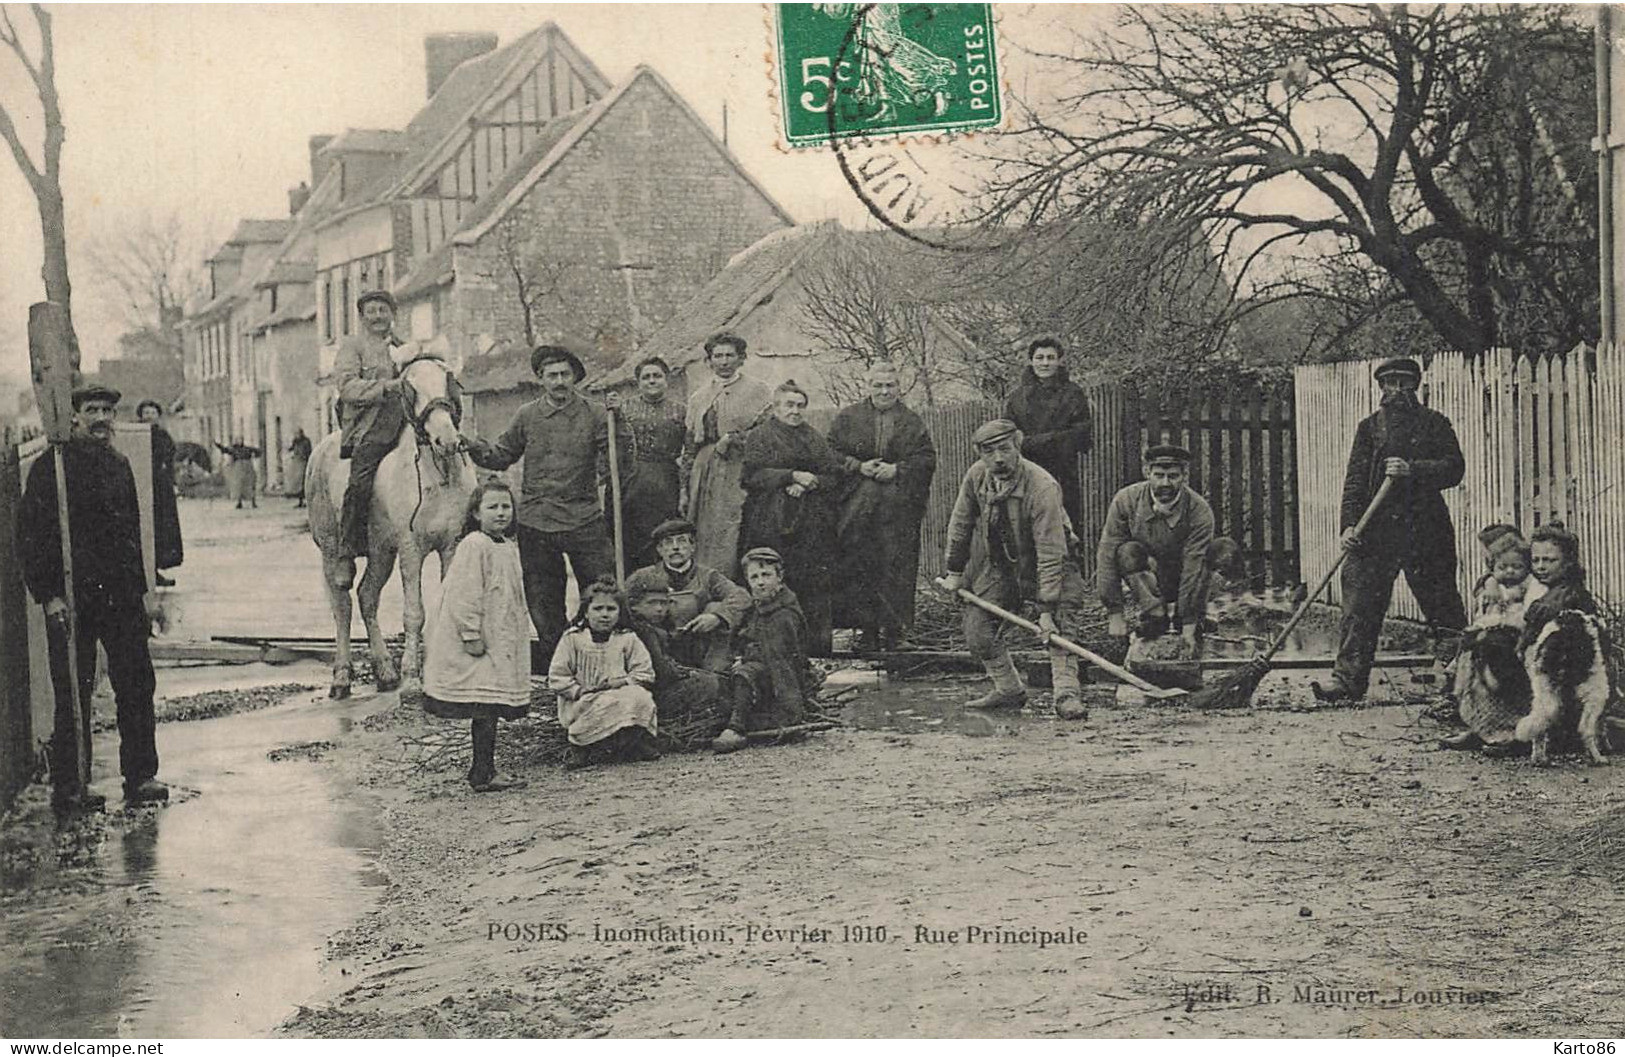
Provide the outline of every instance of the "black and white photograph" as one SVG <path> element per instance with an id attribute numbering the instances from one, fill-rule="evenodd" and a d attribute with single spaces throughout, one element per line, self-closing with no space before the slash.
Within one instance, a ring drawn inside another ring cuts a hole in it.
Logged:
<path id="1" fill-rule="evenodd" d="M 0 1034 L 16 1053 L 187 1054 L 186 1041 L 579 1039 L 1114 1039 L 1528 1040 L 1601 1057 L 1625 1029 L 1625 348 L 1625 8 L 1556 4 L 160 4 L 0 3 Z"/>

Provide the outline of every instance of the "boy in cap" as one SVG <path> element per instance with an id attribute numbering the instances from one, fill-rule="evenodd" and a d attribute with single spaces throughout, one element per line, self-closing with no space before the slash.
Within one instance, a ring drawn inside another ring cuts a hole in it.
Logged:
<path id="1" fill-rule="evenodd" d="M 1143 480 L 1119 489 L 1109 506 L 1097 551 L 1097 589 L 1108 615 L 1108 633 L 1117 639 L 1128 636 L 1123 587 L 1126 582 L 1139 610 L 1141 638 L 1154 638 L 1166 631 L 1176 614 L 1185 640 L 1194 655 L 1212 581 L 1214 551 L 1232 556 L 1238 548 L 1228 539 L 1215 540 L 1215 519 L 1209 503 L 1185 483 L 1191 454 L 1177 445 L 1158 444 L 1147 448 L 1142 461 Z"/>
<path id="2" fill-rule="evenodd" d="M 153 625 L 163 626 L 163 615 L 146 582 L 136 486 L 130 463 L 112 445 L 114 414 L 121 394 L 104 386 L 91 384 L 73 391 L 74 434 L 62 448 L 66 485 L 76 623 L 76 649 L 81 728 L 76 730 L 69 679 L 68 628 L 54 458 L 38 458 L 30 469 L 19 512 L 17 542 L 26 586 L 45 612 L 56 711 L 49 753 L 54 808 L 64 814 L 102 810 L 106 799 L 79 784 L 79 759 L 83 756 L 88 774 L 91 747 L 90 702 L 95 686 L 98 642 L 106 652 L 120 735 L 120 764 L 126 804 L 167 800 L 168 787 L 156 780 L 159 764 L 155 741 L 154 672 L 147 641 Z"/>
<path id="3" fill-rule="evenodd" d="M 1429 623 L 1453 640 L 1468 622 L 1465 606 L 1455 581 L 1457 560 L 1454 534 L 1442 491 L 1459 485 L 1464 475 L 1464 459 L 1452 424 L 1443 414 L 1422 406 L 1417 395 L 1422 371 L 1415 359 L 1397 358 L 1383 362 L 1374 372 L 1381 391 L 1381 407 L 1358 424 L 1346 471 L 1340 513 L 1342 545 L 1348 554 L 1341 571 L 1342 609 L 1338 655 L 1330 685 L 1310 684 L 1318 700 L 1332 702 L 1363 698 L 1395 580 L 1401 571 Z M 1363 533 L 1357 538 L 1352 531 L 1386 477 L 1395 483 Z M 1441 641 L 1443 661 L 1454 657 L 1454 641 Z"/>
<path id="4" fill-rule="evenodd" d="M 935 582 L 950 595 L 963 588 L 1008 610 L 1018 610 L 1025 601 L 1036 604 L 1039 624 L 1048 633 L 1075 637 L 1085 588 L 1072 550 L 1073 534 L 1059 482 L 1040 466 L 1022 457 L 1023 432 L 1012 421 L 997 418 L 978 428 L 972 439 L 980 458 L 965 472 L 947 531 L 946 574 Z M 964 630 L 972 654 L 981 661 L 993 684 L 990 692 L 966 704 L 971 708 L 1021 708 L 1028 700 L 1008 650 L 1009 625 L 968 602 L 963 607 Z M 1056 714 L 1064 719 L 1087 719 L 1087 709 L 1082 703 L 1076 657 L 1053 646 L 1049 652 Z"/>
<path id="5" fill-rule="evenodd" d="M 339 345 L 332 372 L 337 391 L 342 457 L 351 459 L 350 473 L 341 511 L 341 538 L 350 557 L 365 557 L 368 553 L 368 530 L 374 485 L 381 462 L 396 445 L 405 422 L 400 383 L 390 349 L 404 343 L 392 332 L 397 303 L 387 290 L 371 290 L 360 295 L 355 302 L 361 326 L 357 333 L 347 335 Z"/>
<path id="6" fill-rule="evenodd" d="M 753 600 L 738 630 L 737 640 L 740 656 L 733 670 L 750 686 L 751 696 L 734 696 L 734 709 L 726 729 L 713 742 L 714 752 L 729 753 L 747 745 L 746 731 L 793 726 L 803 721 L 821 682 L 807 660 L 808 626 L 795 593 L 784 583 L 784 560 L 773 548 L 759 547 L 746 551 L 740 562 Z"/>

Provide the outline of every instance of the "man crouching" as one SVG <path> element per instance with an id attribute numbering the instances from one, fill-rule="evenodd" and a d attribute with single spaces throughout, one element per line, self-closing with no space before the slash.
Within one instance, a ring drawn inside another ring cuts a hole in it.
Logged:
<path id="1" fill-rule="evenodd" d="M 1022 433 L 1013 422 L 1001 419 L 984 423 L 972 437 L 979 456 L 962 481 L 949 524 L 945 576 L 935 582 L 950 595 L 963 587 L 977 596 L 1009 610 L 1018 610 L 1024 601 L 1033 601 L 1039 610 L 1038 623 L 1047 634 L 1076 637 L 1085 587 L 1072 550 L 1073 534 L 1059 483 L 1045 469 L 1021 457 Z M 1009 627 L 987 612 L 967 603 L 963 609 L 965 634 L 972 655 L 982 662 L 993 684 L 990 693 L 966 703 L 968 708 L 1022 708 L 1028 697 L 1008 651 Z M 1056 712 L 1063 719 L 1088 718 L 1080 696 L 1077 660 L 1071 653 L 1051 647 L 1049 651 Z"/>

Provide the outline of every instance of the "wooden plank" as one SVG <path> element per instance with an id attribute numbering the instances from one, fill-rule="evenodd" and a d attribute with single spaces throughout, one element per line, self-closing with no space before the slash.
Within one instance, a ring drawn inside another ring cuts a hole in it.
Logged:
<path id="1" fill-rule="evenodd" d="M 1268 439 L 1269 493 L 1269 582 L 1274 585 L 1285 585 L 1287 569 L 1285 533 L 1286 509 L 1286 475 L 1284 471 L 1284 437 L 1290 426 L 1283 422 L 1283 402 L 1271 393 L 1266 405 L 1269 411 Z"/>
<path id="2" fill-rule="evenodd" d="M 1226 497 L 1226 481 L 1224 471 L 1224 443 L 1222 413 L 1225 402 L 1222 395 L 1210 392 L 1206 398 L 1206 449 L 1205 453 L 1206 473 L 1206 489 L 1203 493 L 1212 507 L 1217 525 L 1221 525 Z"/>
<path id="3" fill-rule="evenodd" d="M 1244 499 L 1246 483 L 1244 455 L 1246 425 L 1245 421 L 1246 403 L 1239 391 L 1232 390 L 1227 393 L 1226 403 L 1229 419 L 1226 432 L 1229 451 L 1231 498 L 1227 513 L 1228 533 L 1245 551 L 1246 543 Z M 1219 520 L 1220 515 L 1216 514 L 1216 526 L 1227 523 Z"/>

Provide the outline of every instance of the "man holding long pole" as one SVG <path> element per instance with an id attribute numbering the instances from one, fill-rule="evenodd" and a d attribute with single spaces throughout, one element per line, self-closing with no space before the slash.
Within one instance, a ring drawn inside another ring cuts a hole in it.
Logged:
<path id="1" fill-rule="evenodd" d="M 51 748 L 53 806 L 61 813 L 98 811 L 106 800 L 87 786 L 91 748 L 89 704 L 95 683 L 97 643 L 105 649 L 115 699 L 120 742 L 120 763 L 126 804 L 167 800 L 168 788 L 156 779 L 159 764 L 155 741 L 154 673 L 147 642 L 153 623 L 163 624 L 155 595 L 148 590 L 141 547 L 140 516 L 134 476 L 128 461 L 112 447 L 114 411 L 121 394 L 100 385 L 78 387 L 72 395 L 74 434 L 31 467 L 23 494 L 18 526 L 19 550 L 29 591 L 45 610 L 56 712 Z M 60 535 L 59 505 L 67 510 L 68 543 Z"/>
<path id="2" fill-rule="evenodd" d="M 936 584 L 952 595 L 962 589 L 1007 610 L 1018 610 L 1025 600 L 1037 604 L 1038 626 L 1044 634 L 1075 637 L 1086 589 L 1073 552 L 1073 534 L 1059 483 L 1046 470 L 1021 456 L 1023 435 L 1013 422 L 1000 419 L 985 423 L 971 437 L 980 457 L 963 478 L 947 532 L 946 574 Z M 963 613 L 966 638 L 972 654 L 982 662 L 993 684 L 989 693 L 966 704 L 972 708 L 1021 708 L 1027 696 L 1009 653 L 1006 625 L 998 616 L 967 602 Z M 1088 712 L 1081 699 L 1077 656 L 1052 644 L 1049 652 L 1056 713 L 1062 719 L 1086 719 Z"/>

